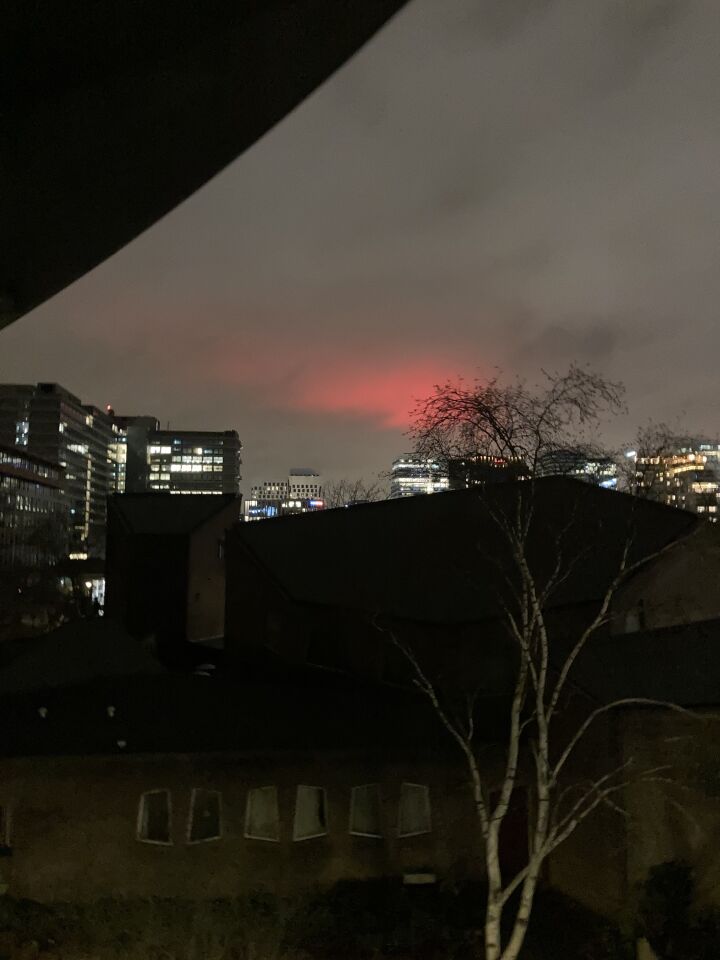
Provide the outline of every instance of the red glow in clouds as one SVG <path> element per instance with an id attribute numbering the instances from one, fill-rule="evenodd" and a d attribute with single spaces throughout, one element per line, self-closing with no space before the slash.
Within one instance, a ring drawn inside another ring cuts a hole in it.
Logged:
<path id="1" fill-rule="evenodd" d="M 307 346 L 283 344 L 281 348 L 248 343 L 235 355 L 228 353 L 214 359 L 215 375 L 238 386 L 251 387 L 261 401 L 276 409 L 285 408 L 290 411 L 356 417 L 373 421 L 384 428 L 405 429 L 410 425 L 410 414 L 417 401 L 430 395 L 435 385 L 455 377 L 460 371 L 460 365 L 445 357 L 369 356 L 360 353 L 355 357 L 349 357 L 327 345 L 308 354 Z"/>
<path id="2" fill-rule="evenodd" d="M 439 369 L 438 364 L 431 361 L 404 363 L 378 370 L 365 360 L 352 365 L 344 362 L 327 371 L 317 371 L 314 377 L 301 383 L 295 392 L 293 407 L 312 412 L 361 416 L 378 421 L 383 426 L 391 428 L 406 428 L 410 422 L 409 414 L 417 400 L 428 396 L 436 383 L 446 380 L 449 374 Z"/>

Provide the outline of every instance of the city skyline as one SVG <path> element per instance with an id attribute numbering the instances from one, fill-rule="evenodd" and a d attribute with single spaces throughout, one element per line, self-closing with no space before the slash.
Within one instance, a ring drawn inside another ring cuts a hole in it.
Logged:
<path id="1" fill-rule="evenodd" d="M 507 5 L 459 0 L 448 5 L 415 0 L 345 67 L 246 154 L 186 203 L 91 274 L 2 333 L 0 382 L 58 381 L 91 403 L 131 416 L 153 411 L 184 429 L 236 429 L 244 442 L 244 489 L 263 477 L 281 475 L 287 462 L 313 463 L 325 476 L 373 476 L 407 448 L 406 412 L 439 381 L 456 374 L 489 376 L 496 366 L 534 378 L 541 367 L 586 362 L 627 385 L 632 422 L 683 417 L 696 429 L 715 436 L 720 414 L 714 383 L 715 312 L 720 293 L 714 262 L 718 241 L 718 173 L 707 159 L 718 144 L 713 101 L 702 92 L 718 88 L 720 69 L 710 38 L 718 34 L 720 8 L 709 2 L 651 4 L 641 10 L 622 4 L 580 9 L 567 1 Z M 631 438 L 631 429 L 622 420 L 608 430 L 613 442 Z"/>

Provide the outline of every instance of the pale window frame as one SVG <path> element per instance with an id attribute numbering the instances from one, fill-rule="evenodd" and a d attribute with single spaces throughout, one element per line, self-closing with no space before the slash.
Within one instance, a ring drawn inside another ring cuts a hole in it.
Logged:
<path id="1" fill-rule="evenodd" d="M 430 790 L 429 785 L 405 781 L 401 785 L 401 789 L 398 807 L 398 812 L 397 833 L 399 838 L 405 838 L 419 836 L 425 836 L 432 833 L 432 811 L 430 797 Z M 426 810 L 428 828 L 420 831 L 401 832 L 402 794 L 402 788 L 407 787 L 419 788 L 423 790 Z"/>
<path id="2" fill-rule="evenodd" d="M 355 836 L 376 839 L 384 839 L 384 833 L 367 833 L 362 831 L 354 830 L 353 825 L 354 799 L 355 801 L 356 791 L 372 787 L 376 788 L 380 795 L 381 785 L 376 782 L 371 783 L 361 784 L 351 787 L 349 817 L 349 831 L 350 835 Z M 380 805 L 382 809 L 382 797 L 379 795 Z"/>
<path id="3" fill-rule="evenodd" d="M 278 789 L 276 785 L 263 785 L 254 787 L 248 789 L 246 797 L 244 825 L 244 830 L 243 834 L 246 839 L 275 843 L 281 842 L 281 827 L 280 816 L 279 793 Z M 275 805 L 277 813 L 277 837 L 259 836 L 250 832 L 250 812 L 251 796 L 255 791 L 273 790 L 275 798 Z"/>
<path id="4" fill-rule="evenodd" d="M 186 826 L 186 843 L 189 845 L 194 845 L 222 840 L 224 834 L 222 792 L 213 788 L 197 787 L 191 789 L 190 801 Z M 202 792 L 203 793 L 216 795 L 218 799 L 218 834 L 215 836 L 196 839 L 191 838 L 195 801 L 197 794 Z"/>
<path id="5" fill-rule="evenodd" d="M 167 788 L 154 788 L 141 793 L 138 808 L 136 828 L 136 838 L 138 842 L 166 847 L 173 846 L 172 832 L 173 814 L 172 791 Z M 142 836 L 142 821 L 145 798 L 150 795 L 158 794 L 159 793 L 166 793 L 168 797 L 168 834 L 169 838 L 167 841 L 150 839 Z"/>
<path id="6" fill-rule="evenodd" d="M 327 792 L 325 788 L 317 785 L 305 784 L 298 784 L 296 790 L 295 802 L 293 814 L 293 842 L 302 842 L 328 836 L 329 832 L 329 816 L 327 798 Z M 313 790 L 320 791 L 322 796 L 323 807 L 325 823 L 324 825 L 325 829 L 321 832 L 298 837 L 296 833 L 297 827 L 297 811 L 299 792 L 302 788 Z"/>

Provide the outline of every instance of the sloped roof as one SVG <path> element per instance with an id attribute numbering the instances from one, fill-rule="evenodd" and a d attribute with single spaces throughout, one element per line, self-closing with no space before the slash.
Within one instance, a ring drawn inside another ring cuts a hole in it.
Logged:
<path id="1" fill-rule="evenodd" d="M 189 494 L 180 496 L 159 492 L 157 493 L 123 494 L 111 497 L 109 501 L 109 511 L 122 522 L 126 529 L 138 534 L 179 535 L 188 534 L 233 503 L 237 504 L 238 516 L 240 511 L 240 499 L 230 494 L 222 495 Z"/>
<path id="2" fill-rule="evenodd" d="M 77 684 L 101 678 L 123 678 L 164 674 L 165 670 L 148 650 L 127 634 L 120 625 L 101 617 L 69 623 L 43 636 L 14 643 L 6 658 L 0 660 L 0 696 L 57 688 L 70 684 Z"/>
<path id="3" fill-rule="evenodd" d="M 294 601 L 339 606 L 414 620 L 439 623 L 475 622 L 498 615 L 497 596 L 504 587 L 504 573 L 512 569 L 506 537 L 498 525 L 497 516 L 509 515 L 520 497 L 533 497 L 533 519 L 528 551 L 535 572 L 541 579 L 555 559 L 554 540 L 561 530 L 564 554 L 575 559 L 572 572 L 551 599 L 554 605 L 588 602 L 600 596 L 619 569 L 623 549 L 630 538 L 630 559 L 640 560 L 692 531 L 700 521 L 692 514 L 560 476 L 526 483 L 505 483 L 461 491 L 406 498 L 238 525 L 232 530 L 235 541 Z"/>

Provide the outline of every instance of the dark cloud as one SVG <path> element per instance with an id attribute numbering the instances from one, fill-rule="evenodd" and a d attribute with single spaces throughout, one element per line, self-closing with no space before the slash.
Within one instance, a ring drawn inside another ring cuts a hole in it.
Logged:
<path id="1" fill-rule="evenodd" d="M 413 396 L 454 371 L 483 374 L 497 366 L 531 376 L 539 367 L 589 361 L 626 384 L 634 418 L 672 419 L 681 407 L 697 429 L 717 431 L 720 418 L 714 358 L 720 343 L 716 313 L 720 295 L 720 122 L 720 4 L 713 0 L 416 0 L 337 75 L 235 164 L 153 229 L 66 292 L 0 335 L 0 378 L 59 380 L 91 400 L 193 426 L 236 427 L 245 439 L 246 476 L 253 480 L 302 460 L 330 474 L 375 473 L 405 446 L 400 413 L 412 406 Z"/>

